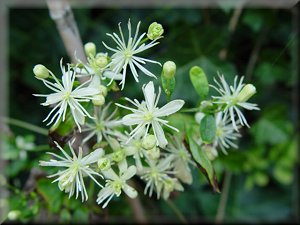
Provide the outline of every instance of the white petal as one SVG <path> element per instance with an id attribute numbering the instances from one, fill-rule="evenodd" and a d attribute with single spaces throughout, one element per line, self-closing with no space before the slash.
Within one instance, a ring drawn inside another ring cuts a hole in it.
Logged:
<path id="1" fill-rule="evenodd" d="M 136 190 L 130 186 L 126 184 L 125 184 L 122 189 L 123 189 L 124 192 L 131 198 L 136 198 L 138 194 Z"/>
<path id="2" fill-rule="evenodd" d="M 148 84 L 143 87 L 143 91 L 145 98 L 147 106 L 149 111 L 152 111 L 152 109 L 154 105 L 155 100 L 154 85 L 152 81 L 151 80 Z"/>
<path id="3" fill-rule="evenodd" d="M 168 144 L 168 143 L 164 134 L 164 132 L 161 126 L 157 121 L 153 121 L 152 124 L 152 125 L 154 132 L 156 138 L 160 147 L 163 148 Z"/>
<path id="4" fill-rule="evenodd" d="M 128 167 L 127 171 L 125 171 L 125 172 L 122 176 L 121 178 L 125 180 L 127 180 L 134 176 L 136 173 L 136 168 L 133 164 L 132 166 Z"/>
<path id="5" fill-rule="evenodd" d="M 92 87 L 84 87 L 86 88 L 82 88 L 75 90 L 72 92 L 72 96 L 77 97 L 81 98 L 80 97 L 92 96 L 97 94 L 101 91 L 100 90 Z"/>
<path id="6" fill-rule="evenodd" d="M 125 116 L 122 119 L 122 123 L 125 125 L 129 126 L 139 124 L 144 122 L 145 121 L 141 118 L 142 117 L 136 114 L 129 114 Z"/>
<path id="7" fill-rule="evenodd" d="M 159 117 L 163 116 L 167 116 L 176 112 L 181 109 L 185 102 L 182 100 L 173 100 L 162 107 L 155 112 L 155 116 Z"/>
<path id="8" fill-rule="evenodd" d="M 104 154 L 104 152 L 102 148 L 98 148 L 100 149 L 97 149 L 92 152 L 86 156 L 82 159 L 82 162 L 87 165 L 88 164 L 94 163 L 98 161 L 100 157 L 101 158 Z"/>
<path id="9" fill-rule="evenodd" d="M 110 79 L 117 80 L 122 80 L 122 76 L 123 77 L 121 73 L 115 73 L 111 71 L 107 70 L 105 72 L 104 70 L 103 76 L 104 76 Z"/>

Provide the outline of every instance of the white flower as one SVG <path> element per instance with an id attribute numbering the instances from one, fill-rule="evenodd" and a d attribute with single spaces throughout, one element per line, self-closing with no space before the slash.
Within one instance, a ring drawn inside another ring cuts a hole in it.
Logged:
<path id="1" fill-rule="evenodd" d="M 102 187 L 93 176 L 98 176 L 102 178 L 102 176 L 91 168 L 91 164 L 96 163 L 98 160 L 104 153 L 103 149 L 98 149 L 92 152 L 84 157 L 82 157 L 82 149 L 83 148 L 79 147 L 79 152 L 77 157 L 70 143 L 69 144 L 70 149 L 73 156 L 70 156 L 61 148 L 57 142 L 55 142 L 58 149 L 63 153 L 64 157 L 50 152 L 47 152 L 59 160 L 54 160 L 52 159 L 48 162 L 44 161 L 40 161 L 40 165 L 42 166 L 65 167 L 65 169 L 47 177 L 57 177 L 53 182 L 58 181 L 59 188 L 69 194 L 69 198 L 76 192 L 76 200 L 81 191 L 82 202 L 88 199 L 88 195 L 86 189 L 83 179 L 84 176 L 89 176 L 98 186 Z"/>
<path id="2" fill-rule="evenodd" d="M 235 120 L 235 113 L 238 117 L 238 120 L 243 127 L 245 125 L 249 127 L 249 126 L 243 114 L 239 108 L 240 107 L 244 108 L 248 110 L 259 110 L 259 109 L 256 104 L 246 102 L 247 99 L 255 93 L 255 88 L 252 84 L 253 89 L 252 90 L 252 95 L 247 95 L 248 97 L 247 98 L 243 98 L 244 100 L 241 99 L 239 95 L 243 94 L 242 90 L 245 85 L 243 82 L 244 77 L 241 77 L 240 81 L 238 83 L 238 77 L 236 76 L 234 80 L 234 86 L 230 86 L 227 84 L 223 75 L 219 75 L 219 77 L 221 84 L 215 79 L 214 80 L 217 85 L 217 87 L 210 85 L 222 96 L 211 96 L 215 99 L 214 103 L 222 105 L 226 105 L 224 110 L 225 114 L 229 113 L 231 118 L 232 123 L 235 129 L 238 130 Z"/>
<path id="3" fill-rule="evenodd" d="M 175 175 L 178 178 L 183 182 L 190 184 L 192 183 L 192 176 L 189 164 L 195 166 L 195 164 L 192 160 L 190 154 L 183 143 L 180 137 L 173 135 L 174 136 L 170 136 L 169 142 L 165 150 L 169 152 L 170 153 L 168 154 L 173 156 L 173 163 L 174 167 Z"/>
<path id="4" fill-rule="evenodd" d="M 223 112 L 219 112 L 216 116 L 216 136 L 214 142 L 213 142 L 215 147 L 220 146 L 220 147 L 225 154 L 227 154 L 225 148 L 231 148 L 229 147 L 238 148 L 238 146 L 232 141 L 236 141 L 241 135 L 235 129 L 230 119 L 227 114 L 223 114 Z M 236 123 L 238 128 L 241 127 L 237 125 L 239 125 L 239 121 L 237 122 Z"/>
<path id="5" fill-rule="evenodd" d="M 145 135 L 148 134 L 149 128 L 151 124 L 158 145 L 163 148 L 167 145 L 167 141 L 163 130 L 161 125 L 164 125 L 178 132 L 178 131 L 175 127 L 168 125 L 168 121 L 160 118 L 174 113 L 181 109 L 184 104 L 184 100 L 174 100 L 159 108 L 157 106 L 161 91 L 160 87 L 157 97 L 154 91 L 154 85 L 151 80 L 147 85 L 144 85 L 142 89 L 144 94 L 145 100 L 140 103 L 136 100 L 133 101 L 128 98 L 124 98 L 138 108 L 136 109 L 132 108 L 121 105 L 116 103 L 116 105 L 129 110 L 134 113 L 129 114 L 122 118 L 123 124 L 129 126 L 134 125 L 138 125 L 130 132 L 131 138 L 135 136 L 140 130 L 146 128 Z M 131 140 L 129 138 L 128 142 Z"/>
<path id="6" fill-rule="evenodd" d="M 173 160 L 173 156 L 168 156 L 168 157 L 158 160 L 152 160 L 148 158 L 147 162 L 149 165 L 149 167 L 144 167 L 143 171 L 143 175 L 141 177 L 146 183 L 145 189 L 144 190 L 144 194 L 148 194 L 147 193 L 149 189 L 149 196 L 151 197 L 153 193 L 153 191 L 156 191 L 157 195 L 157 199 L 159 199 L 161 194 L 161 192 L 163 192 L 163 196 L 166 200 L 167 199 L 170 193 L 174 190 L 183 190 L 182 186 L 177 179 L 178 178 L 173 178 L 168 175 L 176 173 L 171 169 L 173 168 L 171 164 L 172 160 Z"/>
<path id="7" fill-rule="evenodd" d="M 91 121 L 94 123 L 86 123 L 87 128 L 83 128 L 82 132 L 88 132 L 88 135 L 83 139 L 83 143 L 87 142 L 89 140 L 94 136 L 96 135 L 97 137 L 97 143 L 101 143 L 103 136 L 107 141 L 107 137 L 110 135 L 114 135 L 113 128 L 117 127 L 121 125 L 120 121 L 116 119 L 113 119 L 116 113 L 117 108 L 111 113 L 108 111 L 111 104 L 112 103 L 108 103 L 107 105 L 98 109 L 98 115 L 95 115 L 95 120 Z"/>
<path id="8" fill-rule="evenodd" d="M 159 62 L 136 56 L 140 53 L 158 44 L 157 39 L 154 40 L 147 44 L 141 42 L 146 33 L 144 33 L 138 37 L 140 22 L 138 23 L 134 37 L 132 37 L 131 30 L 131 24 L 129 19 L 128 24 L 128 31 L 129 31 L 127 43 L 125 41 L 121 27 L 119 22 L 120 36 L 115 33 L 111 34 L 106 34 L 111 37 L 117 45 L 116 49 L 108 46 L 103 42 L 102 42 L 105 47 L 115 53 L 111 56 L 111 61 L 109 65 L 114 75 L 112 79 L 119 74 L 122 70 L 122 81 L 119 83 L 122 84 L 122 89 L 124 88 L 128 64 L 134 78 L 138 83 L 138 75 L 136 67 L 142 71 L 142 72 L 151 77 L 156 77 L 155 75 L 145 68 L 141 66 L 147 62 L 154 63 L 161 65 Z"/>
<path id="9" fill-rule="evenodd" d="M 137 195 L 137 191 L 126 183 L 127 181 L 128 180 L 136 174 L 136 168 L 135 166 L 131 166 L 127 167 L 127 165 L 126 161 L 122 161 L 124 162 L 119 164 L 119 175 L 116 174 L 111 168 L 101 172 L 104 174 L 105 178 L 107 178 L 105 187 L 98 193 L 97 203 L 100 204 L 104 202 L 105 200 L 107 201 L 103 204 L 102 208 L 105 208 L 111 199 L 115 196 L 119 197 L 122 192 L 122 190 L 131 198 L 135 198 Z"/>
<path id="10" fill-rule="evenodd" d="M 55 81 L 55 84 L 45 79 L 42 80 L 46 87 L 47 87 L 55 93 L 43 95 L 39 94 L 34 95 L 37 96 L 46 97 L 46 102 L 42 103 L 43 106 L 47 106 L 55 104 L 55 106 L 44 120 L 45 122 L 52 116 L 51 121 L 46 125 L 49 125 L 54 122 L 54 125 L 58 123 L 60 119 L 65 120 L 66 113 L 68 108 L 70 109 L 75 122 L 81 132 L 80 125 L 84 124 L 85 115 L 93 119 L 93 118 L 87 111 L 80 103 L 83 102 L 88 102 L 93 99 L 93 96 L 99 93 L 99 90 L 93 87 L 84 87 L 89 81 L 85 82 L 77 87 L 73 90 L 74 83 L 76 74 L 75 71 L 70 69 L 70 65 L 68 65 L 68 69 L 66 71 L 62 65 L 62 59 L 60 63 L 62 74 L 62 82 L 59 81 L 53 73 L 49 71 L 52 77 Z M 56 113 L 53 115 L 54 111 Z"/>

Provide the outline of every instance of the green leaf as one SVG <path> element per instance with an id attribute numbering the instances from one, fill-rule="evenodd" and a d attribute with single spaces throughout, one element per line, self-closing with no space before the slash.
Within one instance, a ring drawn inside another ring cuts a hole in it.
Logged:
<path id="1" fill-rule="evenodd" d="M 193 137 L 194 131 L 193 127 L 190 127 L 187 133 L 190 150 L 193 158 L 197 165 L 200 169 L 203 174 L 205 175 L 208 180 L 214 191 L 220 193 L 220 192 L 217 181 L 215 172 L 211 162 L 208 158 L 206 154 L 196 142 Z"/>
<path id="2" fill-rule="evenodd" d="M 196 91 L 202 100 L 203 100 L 207 97 L 209 90 L 208 82 L 206 76 L 204 72 L 200 67 L 196 66 L 192 67 L 189 72 L 190 78 L 190 79 Z"/>
<path id="3" fill-rule="evenodd" d="M 40 179 L 37 183 L 37 188 L 38 192 L 42 195 L 46 202 L 50 211 L 56 213 L 60 210 L 62 203 L 63 194 L 58 188 L 56 184 L 52 184 L 50 179 Z"/>
<path id="4" fill-rule="evenodd" d="M 171 96 L 174 91 L 176 82 L 175 77 L 174 75 L 171 79 L 168 79 L 163 76 L 161 76 L 161 80 L 163 89 L 166 95 L 167 95 L 167 99 L 169 100 Z"/>
<path id="5" fill-rule="evenodd" d="M 215 139 L 216 131 L 216 124 L 214 116 L 210 115 L 206 115 L 201 121 L 200 126 L 200 134 L 203 142 L 207 144 L 213 143 L 211 142 Z"/>

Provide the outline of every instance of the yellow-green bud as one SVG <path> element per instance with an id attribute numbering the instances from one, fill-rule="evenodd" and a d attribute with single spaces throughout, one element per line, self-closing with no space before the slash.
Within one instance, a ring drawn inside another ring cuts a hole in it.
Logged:
<path id="1" fill-rule="evenodd" d="M 203 146 L 202 148 L 206 154 L 209 160 L 211 161 L 215 159 L 218 155 L 218 152 L 217 151 L 214 147 L 207 145 Z"/>
<path id="2" fill-rule="evenodd" d="M 108 91 L 106 86 L 102 85 L 99 86 L 100 91 L 100 95 L 101 93 L 105 98 L 107 95 Z"/>
<path id="3" fill-rule="evenodd" d="M 22 213 L 18 210 L 13 210 L 9 212 L 7 216 L 9 220 L 17 220 L 21 214 Z"/>
<path id="4" fill-rule="evenodd" d="M 95 56 L 96 54 L 96 46 L 93 42 L 89 42 L 85 44 L 84 47 L 85 52 L 87 56 Z"/>
<path id="5" fill-rule="evenodd" d="M 150 158 L 150 159 L 155 160 L 159 158 L 160 156 L 160 149 L 156 147 L 153 148 L 147 151 L 147 153 Z"/>
<path id="6" fill-rule="evenodd" d="M 97 94 L 99 95 L 95 95 L 92 100 L 93 104 L 96 106 L 100 106 L 104 105 L 105 101 L 105 99 L 103 95 L 101 94 Z"/>
<path id="7" fill-rule="evenodd" d="M 104 54 L 100 54 L 102 53 L 98 54 L 97 55 L 95 61 L 96 65 L 100 67 L 101 68 L 105 68 L 103 67 L 107 66 L 108 62 L 108 59 L 106 55 Z"/>
<path id="8" fill-rule="evenodd" d="M 237 101 L 240 102 L 245 102 L 249 99 L 256 93 L 256 89 L 254 85 L 250 84 L 248 84 L 244 86 L 240 92 L 237 97 Z"/>
<path id="9" fill-rule="evenodd" d="M 111 165 L 110 160 L 107 158 L 100 158 L 97 163 L 98 164 L 98 168 L 101 170 L 106 170 L 110 169 Z"/>
<path id="10" fill-rule="evenodd" d="M 149 150 L 155 147 L 156 143 L 156 139 L 154 135 L 150 134 L 151 135 L 147 135 L 143 140 L 142 143 L 142 147 L 147 150 Z"/>
<path id="11" fill-rule="evenodd" d="M 176 64 L 172 61 L 168 61 L 164 63 L 163 66 L 163 73 L 162 73 L 165 78 L 170 79 L 174 77 L 176 72 Z"/>
<path id="12" fill-rule="evenodd" d="M 113 161 L 118 162 L 122 161 L 123 160 L 125 156 L 124 151 L 120 150 L 118 151 L 114 153 L 113 152 L 112 159 Z"/>
<path id="13" fill-rule="evenodd" d="M 42 64 L 38 64 L 36 65 L 35 65 L 33 69 L 33 73 L 35 74 L 36 78 L 41 79 L 45 79 L 49 77 L 49 72 L 47 68 L 43 65 Z"/>
<path id="14" fill-rule="evenodd" d="M 151 40 L 157 39 L 157 38 L 161 37 L 164 31 L 164 30 L 161 24 L 157 23 L 158 22 L 154 22 L 151 24 L 150 25 L 148 29 L 147 37 Z"/>

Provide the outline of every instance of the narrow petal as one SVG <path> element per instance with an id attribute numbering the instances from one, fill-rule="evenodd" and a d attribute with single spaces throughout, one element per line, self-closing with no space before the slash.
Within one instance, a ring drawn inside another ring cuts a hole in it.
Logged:
<path id="1" fill-rule="evenodd" d="M 167 116 L 176 112 L 181 109 L 185 102 L 182 100 L 174 100 L 170 102 L 165 105 L 161 108 L 156 111 L 155 114 L 156 117 Z"/>
<path id="2" fill-rule="evenodd" d="M 153 120 L 152 125 L 154 132 L 155 136 L 160 147 L 163 148 L 168 144 L 168 142 L 164 134 L 164 132 L 161 126 L 157 121 L 154 121 Z"/>

